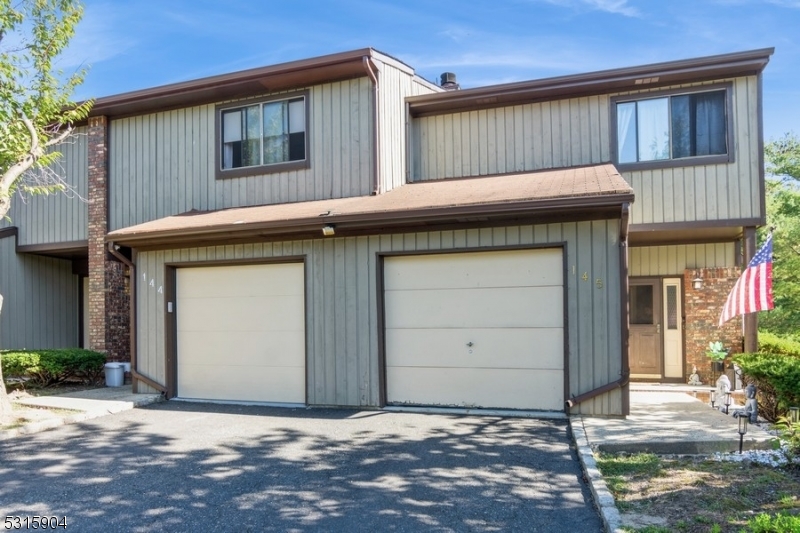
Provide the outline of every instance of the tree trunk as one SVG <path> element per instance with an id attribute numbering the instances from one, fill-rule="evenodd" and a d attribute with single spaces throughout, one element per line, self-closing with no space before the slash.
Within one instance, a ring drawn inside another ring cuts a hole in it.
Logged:
<path id="1" fill-rule="evenodd" d="M 11 402 L 7 394 L 5 383 L 2 372 L 2 365 L 0 361 L 0 425 L 8 424 L 14 419 Z M 0 294 L 0 313 L 2 310 L 3 297 Z"/>

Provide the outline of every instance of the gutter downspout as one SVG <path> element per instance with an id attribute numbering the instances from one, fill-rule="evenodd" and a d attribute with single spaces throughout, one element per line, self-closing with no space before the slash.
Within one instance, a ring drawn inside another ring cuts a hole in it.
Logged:
<path id="1" fill-rule="evenodd" d="M 630 202 L 625 202 L 622 206 L 622 211 L 620 221 L 619 246 L 620 281 L 620 319 L 621 357 L 621 378 L 615 381 L 569 399 L 564 403 L 568 415 L 571 407 L 588 400 L 618 388 L 622 388 L 622 415 L 627 417 L 630 413 L 630 394 L 628 385 L 630 377 L 629 360 L 629 324 L 628 293 L 629 289 L 628 280 L 628 235 L 630 212 Z"/>
<path id="2" fill-rule="evenodd" d="M 381 190 L 379 177 L 380 139 L 380 119 L 378 102 L 379 96 L 379 85 L 377 76 L 370 62 L 369 56 L 363 56 L 363 63 L 366 73 L 373 83 L 373 88 L 372 109 L 374 118 L 373 127 L 373 145 L 374 149 L 373 164 L 373 174 L 371 195 L 375 195 L 380 194 Z"/>
<path id="3" fill-rule="evenodd" d="M 136 283 L 135 264 L 118 251 L 114 242 L 108 242 L 108 251 L 114 257 L 129 268 L 130 288 L 130 347 L 132 388 L 136 391 L 137 381 L 141 381 L 165 395 L 167 392 L 167 388 L 154 380 L 146 376 L 139 373 L 137 368 L 136 347 Z"/>

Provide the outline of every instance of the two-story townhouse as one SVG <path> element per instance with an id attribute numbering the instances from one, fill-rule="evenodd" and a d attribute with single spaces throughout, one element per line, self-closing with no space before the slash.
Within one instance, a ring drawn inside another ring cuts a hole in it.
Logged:
<path id="1" fill-rule="evenodd" d="M 4 265 L 0 289 L 10 301 L 0 320 L 0 343 L 6 347 L 86 344 L 132 362 L 135 389 L 194 399 L 369 407 L 422 405 L 564 411 L 568 399 L 576 412 L 627 415 L 628 379 L 683 380 L 698 360 L 698 346 L 720 337 L 741 344 L 741 324 L 734 321 L 720 333 L 714 326 L 722 301 L 738 275 L 742 257 L 753 254 L 755 227 L 764 223 L 760 76 L 772 49 L 450 92 L 419 78 L 410 67 L 370 48 L 102 98 L 76 142 L 63 148 L 66 172 L 89 199 L 88 204 L 48 198 L 16 206 L 11 219 L 19 227 L 0 230 L 0 259 Z M 748 322 L 745 338 L 752 343 L 756 330 Z"/>

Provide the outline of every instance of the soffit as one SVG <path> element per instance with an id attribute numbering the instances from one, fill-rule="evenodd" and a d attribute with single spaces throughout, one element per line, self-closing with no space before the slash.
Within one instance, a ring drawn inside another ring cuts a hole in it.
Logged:
<path id="1" fill-rule="evenodd" d="M 215 76 L 135 91 L 97 99 L 94 104 L 90 116 L 121 117 L 240 98 L 334 81 L 350 79 L 366 76 L 364 57 L 396 61 L 369 48 L 357 50 Z"/>
<path id="2" fill-rule="evenodd" d="M 668 86 L 689 82 L 695 82 L 759 74 L 765 67 L 775 49 L 768 48 L 757 50 L 640 66 L 506 84 L 411 97 L 407 99 L 411 115 L 421 116 L 468 110 L 489 108 L 548 100 Z"/>

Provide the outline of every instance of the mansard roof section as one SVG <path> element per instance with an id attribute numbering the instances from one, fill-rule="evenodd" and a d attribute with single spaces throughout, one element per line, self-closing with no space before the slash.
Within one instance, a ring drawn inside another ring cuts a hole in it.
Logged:
<path id="1" fill-rule="evenodd" d="M 272 238 L 320 238 L 323 226 L 335 227 L 335 234 L 344 236 L 385 232 L 391 230 L 413 231 L 417 228 L 436 228 L 497 222 L 591 220 L 620 217 L 620 208 L 634 200 L 633 190 L 612 164 L 593 165 L 473 178 L 426 181 L 408 184 L 378 195 L 234 208 L 204 212 L 194 211 L 151 221 L 110 232 L 105 240 L 134 248 L 150 248 L 254 242 Z"/>
<path id="2" fill-rule="evenodd" d="M 374 59 L 393 66 L 413 76 L 415 72 L 411 67 L 392 57 L 370 48 L 356 50 L 289 62 L 129 92 L 96 99 L 90 115 L 97 116 L 122 117 L 222 101 L 324 83 L 368 76 L 369 62 Z"/>
<path id="3" fill-rule="evenodd" d="M 412 116 L 420 116 L 489 108 L 565 98 L 610 93 L 743 76 L 761 74 L 775 48 L 754 50 L 645 65 L 490 86 L 413 97 L 407 98 Z"/>

